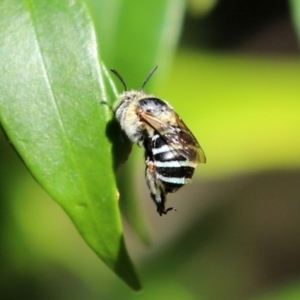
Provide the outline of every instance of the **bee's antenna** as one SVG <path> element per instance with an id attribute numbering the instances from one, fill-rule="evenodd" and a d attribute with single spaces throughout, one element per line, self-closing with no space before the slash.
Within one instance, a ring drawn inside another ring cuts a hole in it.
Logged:
<path id="1" fill-rule="evenodd" d="M 159 66 L 155 66 L 149 73 L 146 78 L 142 85 L 141 89 L 142 91 L 144 87 L 149 80 L 150 78 L 156 70 L 158 67 Z"/>
<path id="2" fill-rule="evenodd" d="M 113 68 L 109 69 L 116 75 L 123 85 L 125 90 L 126 91 L 127 91 L 127 87 L 125 82 L 121 75 Z"/>

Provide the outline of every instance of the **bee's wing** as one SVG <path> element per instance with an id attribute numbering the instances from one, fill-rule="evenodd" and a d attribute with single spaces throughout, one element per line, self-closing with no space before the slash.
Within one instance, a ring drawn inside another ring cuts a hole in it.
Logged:
<path id="1" fill-rule="evenodd" d="M 141 118 L 160 134 L 160 135 L 165 141 L 172 149 L 172 151 L 196 163 L 206 163 L 206 158 L 204 152 L 194 136 L 177 114 L 175 115 L 177 126 L 173 126 L 162 121 L 147 112 L 142 112 L 140 115 Z M 195 152 L 195 146 L 198 149 Z"/>
<path id="2" fill-rule="evenodd" d="M 189 137 L 187 138 L 191 140 L 190 144 L 194 145 L 197 149 L 198 155 L 198 163 L 206 163 L 206 157 L 204 152 L 200 145 L 195 137 L 189 129 L 185 124 L 181 118 L 176 114 L 177 122 L 183 133 Z"/>

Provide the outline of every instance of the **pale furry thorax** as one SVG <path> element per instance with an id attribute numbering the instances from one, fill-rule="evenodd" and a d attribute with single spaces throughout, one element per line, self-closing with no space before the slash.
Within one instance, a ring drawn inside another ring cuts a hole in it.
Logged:
<path id="1" fill-rule="evenodd" d="M 154 132 L 153 128 L 146 123 L 140 119 L 138 112 L 144 111 L 149 113 L 165 123 L 175 122 L 173 115 L 174 115 L 174 111 L 171 105 L 167 102 L 165 100 L 160 102 L 159 104 L 154 101 L 149 100 L 152 99 L 158 99 L 153 95 L 147 94 L 142 90 L 133 90 L 129 91 L 126 91 L 120 94 L 119 98 L 114 105 L 113 110 L 114 108 L 115 115 L 120 124 L 122 129 L 124 130 L 131 141 L 140 144 L 142 141 L 144 136 L 143 132 L 147 130 L 149 134 Z M 144 102 L 143 100 L 148 100 Z"/>

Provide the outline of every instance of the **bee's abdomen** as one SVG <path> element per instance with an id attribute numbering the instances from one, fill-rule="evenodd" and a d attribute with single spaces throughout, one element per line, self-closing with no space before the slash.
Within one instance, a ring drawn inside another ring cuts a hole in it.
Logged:
<path id="1" fill-rule="evenodd" d="M 156 169 L 156 176 L 163 184 L 167 192 L 174 192 L 187 183 L 192 178 L 195 168 L 192 162 L 191 162 L 183 156 L 179 154 L 167 144 L 165 142 L 162 137 L 158 135 L 154 135 L 152 139 L 152 149 L 154 165 Z"/>

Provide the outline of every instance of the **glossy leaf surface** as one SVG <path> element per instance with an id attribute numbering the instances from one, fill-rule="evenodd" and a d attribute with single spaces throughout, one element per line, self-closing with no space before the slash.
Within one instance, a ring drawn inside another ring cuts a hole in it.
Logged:
<path id="1" fill-rule="evenodd" d="M 118 204 L 118 197 L 115 182 L 112 139 L 119 132 L 110 129 L 112 114 L 110 108 L 111 101 L 116 97 L 104 67 L 99 64 L 98 53 L 94 31 L 85 7 L 80 0 L 23 1 L 13 0 L 0 1 L 0 38 L 2 42 L 0 49 L 0 94 L 0 112 L 1 122 L 10 140 L 32 174 L 59 205 L 66 211 L 85 240 L 96 253 L 111 269 L 134 289 L 140 289 L 140 284 L 127 253 L 123 237 Z"/>

